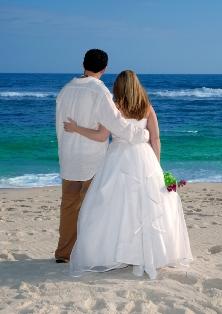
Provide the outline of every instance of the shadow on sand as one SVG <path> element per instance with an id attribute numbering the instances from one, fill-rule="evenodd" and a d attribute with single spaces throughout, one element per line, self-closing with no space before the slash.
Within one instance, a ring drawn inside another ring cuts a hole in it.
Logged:
<path id="1" fill-rule="evenodd" d="M 69 264 L 56 264 L 54 259 L 33 259 L 23 254 L 18 254 L 15 256 L 16 260 L 11 261 L 0 261 L 0 286 L 6 286 L 11 287 L 16 284 L 23 282 L 31 284 L 38 284 L 51 281 L 58 283 L 62 281 L 73 282 L 80 282 L 84 284 L 89 284 L 104 283 L 121 279 L 124 280 L 137 280 L 139 279 L 132 274 L 132 267 L 129 266 L 123 269 L 114 270 L 103 273 L 93 273 L 89 272 L 80 277 L 76 278 L 72 277 L 69 273 Z M 139 280 L 147 280 L 147 276 L 145 276 Z"/>

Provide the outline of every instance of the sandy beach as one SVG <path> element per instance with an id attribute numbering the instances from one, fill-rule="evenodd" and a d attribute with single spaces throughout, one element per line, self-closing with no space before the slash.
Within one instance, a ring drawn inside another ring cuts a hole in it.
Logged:
<path id="1" fill-rule="evenodd" d="M 59 187 L 55 187 L 24 189 L 0 189 L 0 312 L 9 314 L 18 313 L 147 313 L 166 313 L 171 314 L 182 313 L 186 314 L 197 313 L 222 313 L 222 183 L 197 183 L 189 184 L 180 190 L 194 258 L 193 262 L 189 268 L 166 268 L 159 271 L 157 280 L 150 281 L 147 276 L 139 278 L 133 276 L 131 267 L 101 274 L 90 274 L 78 279 L 71 278 L 68 273 L 68 264 L 55 264 L 53 256 L 58 237 L 59 209 L 61 192 Z"/>

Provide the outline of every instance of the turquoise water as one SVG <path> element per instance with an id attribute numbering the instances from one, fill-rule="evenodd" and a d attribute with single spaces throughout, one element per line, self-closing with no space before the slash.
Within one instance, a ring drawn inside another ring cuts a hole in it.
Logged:
<path id="1" fill-rule="evenodd" d="M 205 181 L 222 182 L 222 75 L 141 75 L 140 78 L 149 95 L 158 116 L 160 126 L 162 147 L 161 164 L 165 170 L 171 170 L 176 176 L 192 181 Z M 60 184 L 55 127 L 55 98 L 62 86 L 74 76 L 70 74 L 0 74 L 0 123 L 1 127 L 0 140 L 0 187 L 31 186 L 40 186 L 56 184 Z M 105 75 L 103 79 L 106 85 L 111 89 L 116 75 Z"/>

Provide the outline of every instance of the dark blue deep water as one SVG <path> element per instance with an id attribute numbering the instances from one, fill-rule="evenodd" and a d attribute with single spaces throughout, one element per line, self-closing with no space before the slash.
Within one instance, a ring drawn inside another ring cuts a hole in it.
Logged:
<path id="1" fill-rule="evenodd" d="M 170 170 L 179 178 L 196 181 L 222 182 L 222 75 L 140 75 L 139 78 L 146 89 L 157 113 L 161 132 L 161 140 L 162 146 L 161 163 L 164 170 Z M 55 130 L 55 98 L 61 88 L 76 75 L 68 74 L 0 74 L 0 187 L 33 186 L 39 186 L 59 184 L 59 169 L 57 153 L 57 144 Z M 105 75 L 103 79 L 106 85 L 111 89 L 116 75 Z"/>

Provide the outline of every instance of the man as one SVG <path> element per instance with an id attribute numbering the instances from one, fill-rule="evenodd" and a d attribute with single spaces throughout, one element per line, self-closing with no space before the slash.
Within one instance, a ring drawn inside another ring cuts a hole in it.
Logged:
<path id="1" fill-rule="evenodd" d="M 105 71 L 108 61 L 108 56 L 104 51 L 97 49 L 90 49 L 85 55 L 83 64 L 84 68 L 84 75 L 80 78 L 75 78 L 64 87 L 57 97 L 56 118 L 56 125 L 58 142 L 60 166 L 60 170 L 62 181 L 62 199 L 60 213 L 59 241 L 55 254 L 56 262 L 60 263 L 69 261 L 70 255 L 77 236 L 77 220 L 82 201 L 92 179 L 105 155 L 108 145 L 108 141 L 100 142 L 96 142 L 83 137 L 76 133 L 69 133 L 64 131 L 63 123 L 69 117 L 74 119 L 81 126 L 97 130 L 99 123 L 116 135 L 132 143 L 137 143 L 146 142 L 150 139 L 148 131 L 137 127 L 131 124 L 121 116 L 112 99 L 112 95 L 100 79 Z"/>

